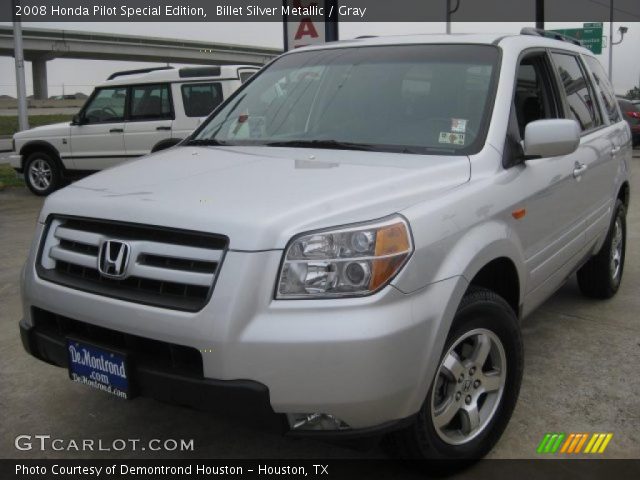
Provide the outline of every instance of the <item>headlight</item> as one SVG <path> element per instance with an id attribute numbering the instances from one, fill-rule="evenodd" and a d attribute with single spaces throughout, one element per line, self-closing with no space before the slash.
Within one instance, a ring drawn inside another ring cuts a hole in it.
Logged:
<path id="1" fill-rule="evenodd" d="M 277 298 L 318 298 L 368 295 L 387 285 L 406 262 L 413 250 L 410 229 L 405 219 L 399 216 L 394 216 L 389 219 L 377 222 L 304 234 L 294 237 L 286 248 L 278 282 Z"/>

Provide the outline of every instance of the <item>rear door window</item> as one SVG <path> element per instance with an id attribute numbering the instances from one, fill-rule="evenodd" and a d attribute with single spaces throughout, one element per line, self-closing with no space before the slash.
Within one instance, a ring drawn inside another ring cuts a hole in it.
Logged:
<path id="1" fill-rule="evenodd" d="M 602 123 L 597 101 L 593 94 L 592 88 L 583 70 L 577 57 L 571 54 L 559 53 L 553 53 L 552 55 L 567 101 L 568 112 L 565 112 L 565 117 L 576 120 L 579 124 L 582 131 L 588 131 L 599 127 Z"/>
<path id="2" fill-rule="evenodd" d="M 167 84 L 156 84 L 152 85 L 139 85 L 131 87 L 130 113 L 129 118 L 132 120 L 149 120 L 170 119 L 173 117 L 172 113 L 169 89 Z"/>
<path id="3" fill-rule="evenodd" d="M 195 84 L 188 84 L 182 85 L 181 91 L 186 117 L 203 117 L 207 116 L 222 102 L 223 98 L 222 87 L 220 83 L 199 83 Z"/>
<path id="4" fill-rule="evenodd" d="M 584 58 L 596 82 L 596 87 L 602 98 L 606 112 L 605 113 L 608 117 L 611 123 L 618 123 L 621 119 L 620 114 L 617 107 L 615 95 L 612 87 L 603 68 L 597 59 L 587 56 L 582 58 Z"/>

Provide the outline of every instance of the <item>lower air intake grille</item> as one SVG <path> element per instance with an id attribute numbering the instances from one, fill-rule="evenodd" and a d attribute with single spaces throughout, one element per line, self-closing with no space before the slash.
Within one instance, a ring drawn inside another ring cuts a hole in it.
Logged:
<path id="1" fill-rule="evenodd" d="M 69 336 L 78 338 L 95 343 L 102 347 L 127 351 L 135 356 L 135 365 L 140 366 L 148 366 L 163 371 L 167 371 L 178 374 L 186 374 L 199 378 L 203 378 L 203 370 L 202 355 L 197 349 L 141 337 L 93 325 L 75 320 L 34 307 L 31 312 L 36 331 L 52 336 L 62 342 Z"/>

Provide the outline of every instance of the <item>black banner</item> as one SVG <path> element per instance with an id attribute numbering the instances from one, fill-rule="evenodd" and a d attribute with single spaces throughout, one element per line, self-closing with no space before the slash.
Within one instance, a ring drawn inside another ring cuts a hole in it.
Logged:
<path id="1" fill-rule="evenodd" d="M 446 20 L 447 1 L 441 0 L 340 0 L 336 2 L 328 2 L 326 7 L 337 11 L 323 12 L 312 0 L 300 0 L 296 2 L 299 6 L 287 9 L 281 0 L 44 0 L 20 0 L 17 6 L 12 5 L 14 0 L 1 0 L 0 5 L 0 21 L 11 21 L 14 13 L 24 22 L 183 22 L 281 22 L 284 16 L 293 21 L 316 16 L 335 16 L 339 22 L 441 22 Z M 534 22 L 536 18 L 536 7 L 538 0 L 460 0 L 459 7 L 451 17 L 452 22 Z M 543 0 L 544 17 L 546 21 L 575 21 L 584 22 L 609 21 L 611 17 L 611 0 Z M 640 22 L 640 0 L 615 0 L 613 12 L 614 22 Z"/>
<path id="2" fill-rule="evenodd" d="M 591 459 L 565 460 L 483 460 L 476 462 L 432 462 L 377 460 L 245 460 L 125 460 L 121 459 L 105 460 L 0 460 L 0 476 L 1 480 L 18 479 L 69 479 L 78 480 L 101 479 L 166 479 L 179 480 L 180 478 L 202 480 L 214 478 L 262 479 L 267 478 L 294 479 L 298 478 L 336 480 L 420 479 L 433 478 L 480 479 L 485 480 L 515 478 L 519 480 L 540 479 L 549 480 L 628 479 L 636 478 L 640 468 L 640 460 L 613 460 Z"/>

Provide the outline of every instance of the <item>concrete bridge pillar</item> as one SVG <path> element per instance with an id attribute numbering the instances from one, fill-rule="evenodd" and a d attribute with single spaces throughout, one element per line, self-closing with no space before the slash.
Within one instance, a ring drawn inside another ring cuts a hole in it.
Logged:
<path id="1" fill-rule="evenodd" d="M 46 64 L 47 60 L 43 58 L 32 60 L 32 73 L 33 81 L 34 99 L 48 99 L 47 76 L 47 68 Z"/>

